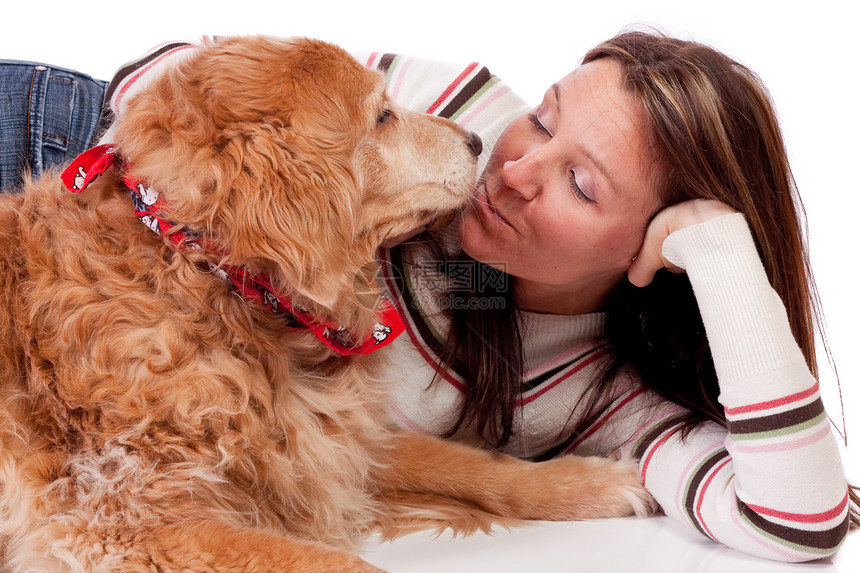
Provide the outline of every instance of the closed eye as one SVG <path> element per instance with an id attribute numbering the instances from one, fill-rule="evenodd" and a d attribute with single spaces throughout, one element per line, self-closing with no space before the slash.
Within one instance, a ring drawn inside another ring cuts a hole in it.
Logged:
<path id="1" fill-rule="evenodd" d="M 531 114 L 531 112 L 528 116 L 529 121 L 535 126 L 537 130 L 541 132 L 550 137 L 552 137 L 552 133 L 547 129 L 536 114 Z"/>
<path id="2" fill-rule="evenodd" d="M 576 178 L 576 174 L 575 170 L 571 169 L 568 174 L 569 182 L 571 188 L 577 198 L 582 201 L 588 203 L 596 203 L 596 200 L 591 197 L 584 192 L 578 183 Z"/>

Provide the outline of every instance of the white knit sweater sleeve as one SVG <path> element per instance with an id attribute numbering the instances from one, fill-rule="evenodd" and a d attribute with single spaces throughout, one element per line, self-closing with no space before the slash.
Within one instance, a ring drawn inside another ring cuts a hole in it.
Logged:
<path id="1" fill-rule="evenodd" d="M 783 303 L 769 284 L 744 216 L 733 213 L 678 231 L 667 238 L 663 246 L 664 257 L 687 271 L 700 308 L 720 384 L 720 401 L 726 412 L 728 430 L 712 423 L 701 426 L 684 439 L 671 428 L 656 438 L 644 453 L 640 463 L 644 481 L 665 512 L 719 542 L 755 555 L 783 561 L 804 561 L 833 554 L 844 539 L 848 529 L 847 484 L 837 444 L 821 401 L 817 382 L 811 374 L 792 335 Z"/>

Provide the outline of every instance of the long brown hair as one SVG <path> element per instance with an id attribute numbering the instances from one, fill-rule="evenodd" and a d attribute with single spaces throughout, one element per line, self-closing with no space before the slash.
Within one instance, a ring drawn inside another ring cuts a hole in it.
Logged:
<path id="1" fill-rule="evenodd" d="M 803 208 L 787 158 L 784 142 L 768 92 L 758 76 L 746 67 L 714 49 L 697 43 L 644 32 L 629 32 L 616 36 L 586 53 L 583 63 L 609 57 L 622 66 L 626 85 L 645 108 L 656 149 L 662 160 L 662 197 L 665 206 L 691 199 L 713 199 L 723 202 L 746 216 L 769 281 L 784 303 L 793 333 L 814 376 L 818 374 L 815 350 L 815 328 L 819 320 L 819 302 L 806 247 Z"/>

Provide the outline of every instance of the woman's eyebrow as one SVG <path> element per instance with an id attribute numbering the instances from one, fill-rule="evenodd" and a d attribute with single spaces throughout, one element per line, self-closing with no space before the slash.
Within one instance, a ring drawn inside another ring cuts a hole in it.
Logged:
<path id="1" fill-rule="evenodd" d="M 555 100 L 556 113 L 559 115 L 561 114 L 560 103 L 560 87 L 558 83 L 553 83 L 551 87 L 554 94 Z"/>
<path id="2" fill-rule="evenodd" d="M 606 163 L 584 146 L 579 146 L 582 152 L 596 167 L 600 171 L 604 178 L 608 181 L 610 190 L 617 195 L 618 193 L 618 188 L 610 174 L 610 170 Z M 560 103 L 561 97 L 561 89 L 558 83 L 554 83 L 551 87 L 555 97 L 555 102 L 556 112 L 560 117 L 561 113 L 561 107 Z M 596 117 L 594 121 L 598 121 Z"/>
<path id="3" fill-rule="evenodd" d="M 593 163 L 609 184 L 609 190 L 618 196 L 618 188 L 611 175 L 610 169 L 609 169 L 607 164 L 605 163 L 597 156 L 588 149 L 584 147 L 581 148 L 583 154 Z"/>

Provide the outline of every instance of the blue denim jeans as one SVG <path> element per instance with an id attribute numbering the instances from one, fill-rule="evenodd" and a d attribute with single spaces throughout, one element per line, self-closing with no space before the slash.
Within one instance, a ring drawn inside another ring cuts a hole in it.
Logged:
<path id="1" fill-rule="evenodd" d="M 71 70 L 35 63 L 0 59 L 0 190 L 7 192 L 20 185 L 23 173 L 28 170 L 35 175 L 40 175 L 49 167 L 67 162 L 89 147 L 96 138 L 107 83 Z"/>

